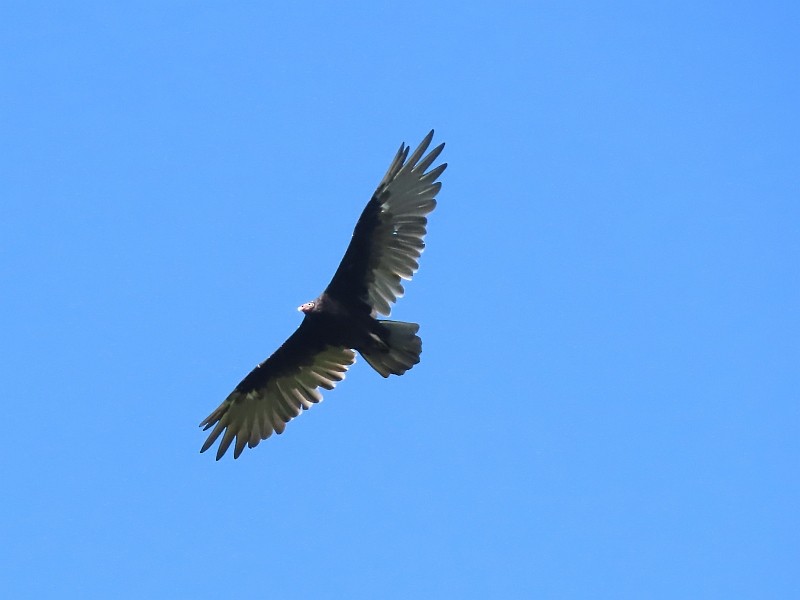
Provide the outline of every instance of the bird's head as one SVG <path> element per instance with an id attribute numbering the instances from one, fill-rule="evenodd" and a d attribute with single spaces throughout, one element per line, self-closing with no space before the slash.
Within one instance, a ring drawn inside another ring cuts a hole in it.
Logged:
<path id="1" fill-rule="evenodd" d="M 313 311 L 316 305 L 316 301 L 313 301 L 302 304 L 297 310 L 307 314 L 312 311 Z"/>

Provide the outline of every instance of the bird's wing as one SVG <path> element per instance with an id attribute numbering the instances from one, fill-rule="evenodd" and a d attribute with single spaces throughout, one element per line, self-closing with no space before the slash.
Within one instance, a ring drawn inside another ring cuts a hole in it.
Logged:
<path id="1" fill-rule="evenodd" d="M 353 350 L 324 343 L 312 323 L 307 318 L 301 325 L 274 354 L 248 374 L 223 403 L 200 424 L 205 430 L 214 427 L 201 449 L 203 453 L 222 435 L 216 458 L 221 459 L 235 438 L 234 458 L 238 458 L 246 445 L 252 448 L 275 433 L 283 433 L 286 423 L 323 398 L 318 388 L 333 389 L 338 382 L 344 379 L 346 370 L 356 361 Z"/>
<path id="2" fill-rule="evenodd" d="M 442 143 L 423 157 L 431 142 L 433 135 L 433 129 L 409 157 L 409 147 L 402 144 L 384 177 L 360 217 L 345 255 L 326 291 L 329 295 L 344 301 L 353 301 L 366 304 L 372 313 L 390 314 L 390 305 L 405 293 L 400 279 L 410 280 L 418 268 L 418 260 L 425 246 L 423 239 L 426 233 L 427 216 L 436 206 L 435 198 L 442 185 L 436 181 L 446 167 L 444 163 L 426 172 L 445 147 Z"/>

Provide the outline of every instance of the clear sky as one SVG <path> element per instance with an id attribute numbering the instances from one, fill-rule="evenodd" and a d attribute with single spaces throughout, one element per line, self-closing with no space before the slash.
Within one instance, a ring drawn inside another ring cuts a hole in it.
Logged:
<path id="1" fill-rule="evenodd" d="M 0 9 L 0 278 L 0 376 L 4 429 L 0 595 L 9 598 L 799 598 L 800 566 L 800 8 L 796 2 L 413 2 L 308 3 L 298 9 L 257 2 L 50 3 L 5 1 Z M 384 380 L 359 359 L 344 383 L 277 435 L 235 461 L 198 453 L 205 436 L 197 426 L 251 368 L 270 354 L 301 322 L 295 307 L 320 293 L 340 261 L 356 220 L 402 140 L 415 146 L 432 127 L 449 163 L 418 273 L 392 317 L 421 323 L 423 361 L 403 377 Z"/>

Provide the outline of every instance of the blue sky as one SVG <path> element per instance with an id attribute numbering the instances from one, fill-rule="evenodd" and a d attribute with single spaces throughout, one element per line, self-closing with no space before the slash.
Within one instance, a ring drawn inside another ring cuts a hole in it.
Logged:
<path id="1" fill-rule="evenodd" d="M 0 11 L 0 103 L 2 211 L 0 222 L 0 304 L 5 453 L 1 463 L 5 598 L 273 597 L 278 598 L 800 598 L 800 376 L 800 278 L 800 48 L 796 2 L 478 3 L 311 3 L 290 10 L 257 3 L 4 3 Z M 316 296 L 333 275 L 359 214 L 401 141 L 415 145 L 432 126 L 449 162 L 420 270 L 392 317 L 422 323 L 423 362 L 401 378 L 382 379 L 360 359 L 341 386 L 275 437 L 235 461 L 197 453 L 205 437 L 196 425 L 299 324 L 295 306 Z"/>

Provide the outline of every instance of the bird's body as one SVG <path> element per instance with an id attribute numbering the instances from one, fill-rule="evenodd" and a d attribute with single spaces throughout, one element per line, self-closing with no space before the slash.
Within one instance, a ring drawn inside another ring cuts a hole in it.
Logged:
<path id="1" fill-rule="evenodd" d="M 273 433 L 282 433 L 287 422 L 322 398 L 318 388 L 333 389 L 355 359 L 354 350 L 361 354 L 370 365 L 384 377 L 403 374 L 419 362 L 421 347 L 417 324 L 377 319 L 378 314 L 389 315 L 391 303 L 404 294 L 400 279 L 410 279 L 418 268 L 418 260 L 423 248 L 428 214 L 435 208 L 435 197 L 441 186 L 436 180 L 446 167 L 444 163 L 426 172 L 445 145 L 439 145 L 423 158 L 433 136 L 432 130 L 412 155 L 408 156 L 409 148 L 402 144 L 384 178 L 361 214 L 344 257 L 329 285 L 318 298 L 299 307 L 305 315 L 301 324 L 279 349 L 247 375 L 219 407 L 200 424 L 206 429 L 214 427 L 201 450 L 205 451 L 222 435 L 216 459 L 221 458 L 235 439 L 234 457 L 238 458 L 245 446 L 253 447 Z"/>
<path id="2" fill-rule="evenodd" d="M 304 319 L 308 324 L 309 329 L 313 328 L 320 339 L 324 339 L 331 344 L 353 349 L 364 355 L 370 354 L 385 349 L 387 345 L 382 341 L 386 334 L 386 329 L 382 322 L 375 318 L 371 314 L 361 310 L 353 310 L 353 306 L 340 301 L 324 292 L 320 297 L 313 301 L 313 307 L 308 310 Z"/>

